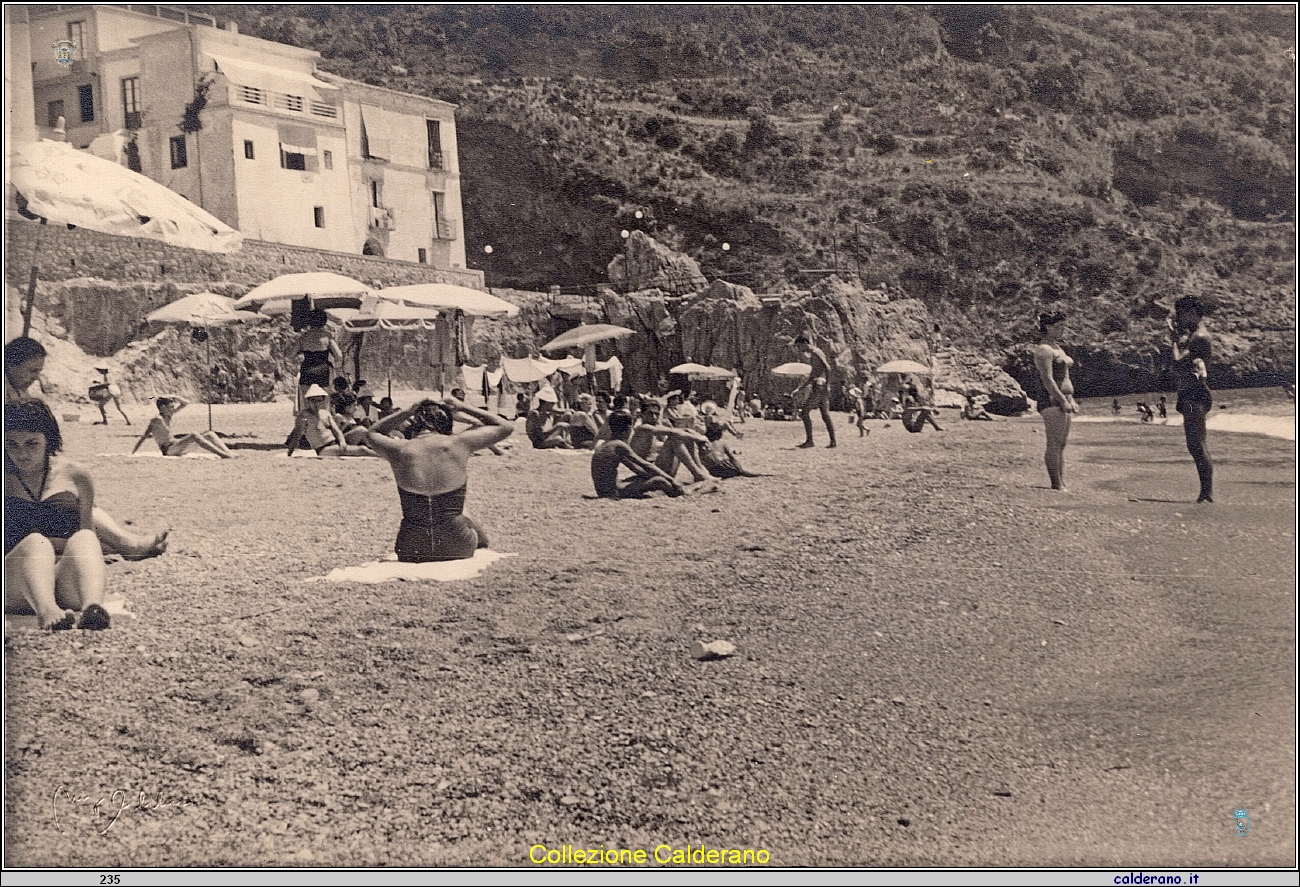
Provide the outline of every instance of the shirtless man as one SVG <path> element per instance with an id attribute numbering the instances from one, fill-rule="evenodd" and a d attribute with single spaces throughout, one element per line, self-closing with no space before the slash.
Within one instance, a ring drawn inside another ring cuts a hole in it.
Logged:
<path id="1" fill-rule="evenodd" d="M 759 477 L 764 476 L 746 470 L 740 462 L 738 452 L 721 440 L 724 430 L 723 425 L 711 424 L 705 433 L 708 444 L 700 447 L 701 462 L 715 478 L 725 479 L 739 477 Z"/>
<path id="2" fill-rule="evenodd" d="M 572 449 L 568 436 L 569 427 L 567 423 L 555 420 L 554 410 L 558 399 L 556 393 L 549 387 L 539 391 L 537 409 L 530 411 L 527 417 L 525 431 L 534 448 L 541 449 L 559 448 L 564 449 Z"/>
<path id="3" fill-rule="evenodd" d="M 661 408 L 657 401 L 647 399 L 642 401 L 640 421 L 632 434 L 630 446 L 640 458 L 655 462 L 657 467 L 671 477 L 675 478 L 678 461 L 685 465 L 695 481 L 699 482 L 707 479 L 707 474 L 686 445 L 687 441 L 707 444 L 707 439 L 692 429 L 660 424 Z M 666 443 L 656 452 L 655 443 Z"/>
<path id="4" fill-rule="evenodd" d="M 627 442 L 632 428 L 632 418 L 629 414 L 617 412 L 609 416 L 610 439 L 598 443 L 593 453 L 591 464 L 592 477 L 598 498 L 627 499 L 643 498 L 649 493 L 662 492 L 672 497 L 682 496 L 686 491 L 667 474 L 638 455 Z M 624 465 L 634 472 L 634 476 L 620 483 L 618 476 L 619 468 Z"/>
<path id="5" fill-rule="evenodd" d="M 794 340 L 794 345 L 800 349 L 805 361 L 812 365 L 810 380 L 797 390 L 811 389 L 800 410 L 800 416 L 804 426 L 806 439 L 798 448 L 810 448 L 814 447 L 811 413 L 815 409 L 819 410 L 829 436 L 828 448 L 836 447 L 835 431 L 829 413 L 829 401 L 828 386 L 830 371 L 829 361 L 821 349 L 813 345 L 807 336 L 800 336 Z"/>

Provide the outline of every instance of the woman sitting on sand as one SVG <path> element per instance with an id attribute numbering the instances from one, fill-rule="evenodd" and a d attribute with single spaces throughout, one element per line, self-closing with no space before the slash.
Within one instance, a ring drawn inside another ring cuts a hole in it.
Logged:
<path id="1" fill-rule="evenodd" d="M 1046 431 L 1045 463 L 1052 489 L 1065 492 L 1064 450 L 1067 444 L 1073 414 L 1077 412 L 1070 372 L 1073 361 L 1060 346 L 1066 314 L 1057 312 L 1039 314 L 1040 343 L 1033 352 L 1039 383 L 1036 400 L 1038 409 L 1044 420 Z"/>
<path id="2" fill-rule="evenodd" d="M 375 456 L 374 452 L 366 446 L 350 444 L 329 408 L 330 395 L 318 385 L 311 385 L 304 394 L 305 407 L 297 413 L 295 426 L 288 441 L 288 456 L 292 457 L 304 438 L 309 446 L 320 456 Z M 359 437 L 366 434 L 362 428 L 356 432 Z"/>
<path id="3" fill-rule="evenodd" d="M 32 338 L 24 336 L 15 338 L 4 346 L 5 406 L 36 400 L 29 395 L 29 390 L 38 380 L 43 371 L 47 353 L 44 347 Z M 167 550 L 168 530 L 154 535 L 140 534 L 129 531 L 102 508 L 95 508 L 93 514 L 96 534 L 106 552 L 120 554 L 128 560 L 139 560 L 161 555 Z"/>
<path id="4" fill-rule="evenodd" d="M 94 488 L 87 471 L 59 455 L 63 441 L 56 421 L 43 401 L 31 401 L 5 408 L 5 613 L 38 615 L 42 629 L 67 630 L 78 624 L 74 612 L 81 611 L 80 628 L 92 630 L 107 629 L 111 620 L 103 605 L 105 571 L 101 546 L 95 534 L 93 516 Z"/>
<path id="5" fill-rule="evenodd" d="M 163 456 L 182 456 L 196 446 L 222 458 L 235 458 L 235 454 L 229 450 L 213 431 L 186 434 L 173 438 L 170 423 L 175 414 L 189 404 L 181 397 L 158 397 L 155 402 L 159 416 L 152 419 L 132 450 L 133 455 L 148 438 L 152 436 Z"/>
<path id="6" fill-rule="evenodd" d="M 463 514 L 467 485 L 467 462 L 474 452 L 502 442 L 513 432 L 513 424 L 496 413 L 479 409 L 450 397 L 441 404 L 427 400 L 375 423 L 366 439 L 375 452 L 390 463 L 398 489 L 403 516 L 395 546 L 399 562 L 418 563 L 471 558 L 477 548 L 487 548 L 488 538 L 480 526 Z M 453 434 L 455 415 L 463 414 L 482 424 Z M 404 427 L 404 441 L 387 437 L 389 431 Z"/>

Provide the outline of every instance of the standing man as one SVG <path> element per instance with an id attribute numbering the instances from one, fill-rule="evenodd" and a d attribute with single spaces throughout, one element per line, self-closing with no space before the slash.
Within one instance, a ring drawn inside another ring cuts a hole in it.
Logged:
<path id="1" fill-rule="evenodd" d="M 807 336 L 799 336 L 793 343 L 800 351 L 805 361 L 812 365 L 810 380 L 798 389 L 811 388 L 800 411 L 807 439 L 798 446 L 802 448 L 810 448 L 814 446 L 811 414 L 814 409 L 819 410 L 829 436 L 828 448 L 836 447 L 835 431 L 829 413 L 828 383 L 830 372 L 829 362 L 824 352 L 819 348 L 813 345 Z"/>

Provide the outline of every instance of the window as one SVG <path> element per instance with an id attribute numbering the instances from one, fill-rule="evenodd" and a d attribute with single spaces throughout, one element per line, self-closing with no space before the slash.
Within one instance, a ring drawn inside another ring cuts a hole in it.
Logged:
<path id="1" fill-rule="evenodd" d="M 281 165 L 284 169 L 300 171 L 306 171 L 306 159 L 304 154 L 286 151 L 281 147 Z"/>
<path id="2" fill-rule="evenodd" d="M 125 114 L 137 113 L 141 110 L 140 105 L 140 80 L 138 76 L 121 79 L 123 110 Z"/>
<path id="3" fill-rule="evenodd" d="M 427 264 L 427 250 L 424 248 L 418 248 L 418 263 L 423 264 Z"/>
<path id="4" fill-rule="evenodd" d="M 81 122 L 93 122 L 95 118 L 94 90 L 92 85 L 81 85 L 77 87 L 78 91 L 78 97 Z"/>
<path id="5" fill-rule="evenodd" d="M 64 117 L 64 102 L 61 100 L 49 102 L 47 106 L 47 126 L 52 129 L 59 125 L 59 118 Z"/>
<path id="6" fill-rule="evenodd" d="M 255 159 L 254 143 L 250 140 L 244 140 L 244 153 L 245 159 L 251 160 Z"/>
<path id="7" fill-rule="evenodd" d="M 430 169 L 439 169 L 443 168 L 440 134 L 440 122 L 435 120 L 426 120 L 426 125 L 428 148 L 428 164 Z"/>
<path id="8" fill-rule="evenodd" d="M 67 37 L 74 45 L 73 58 L 76 60 L 81 60 L 85 58 L 83 47 L 84 21 L 73 21 L 67 23 Z"/>
<path id="9" fill-rule="evenodd" d="M 328 170 L 333 170 L 333 156 L 332 151 L 326 149 L 323 153 L 324 168 Z"/>
<path id="10" fill-rule="evenodd" d="M 174 169 L 184 168 L 188 167 L 186 139 L 184 135 L 171 137 L 169 141 L 170 147 L 171 168 Z"/>
<path id="11" fill-rule="evenodd" d="M 325 212 L 324 207 L 316 206 L 314 209 L 314 219 L 315 227 L 320 228 L 325 228 Z"/>
<path id="12" fill-rule="evenodd" d="M 382 206 L 380 196 L 380 186 L 378 181 L 372 180 L 370 183 L 370 188 L 371 206 L 377 208 Z"/>

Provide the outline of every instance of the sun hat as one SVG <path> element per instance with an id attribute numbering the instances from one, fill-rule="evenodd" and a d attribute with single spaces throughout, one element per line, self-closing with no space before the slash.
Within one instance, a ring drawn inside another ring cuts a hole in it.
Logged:
<path id="1" fill-rule="evenodd" d="M 548 386 L 539 390 L 537 394 L 537 399 L 542 402 L 557 403 L 558 398 L 552 387 Z"/>
<path id="2" fill-rule="evenodd" d="M 330 397 L 329 393 L 322 388 L 317 384 L 312 384 L 303 395 L 304 400 L 316 397 Z"/>

